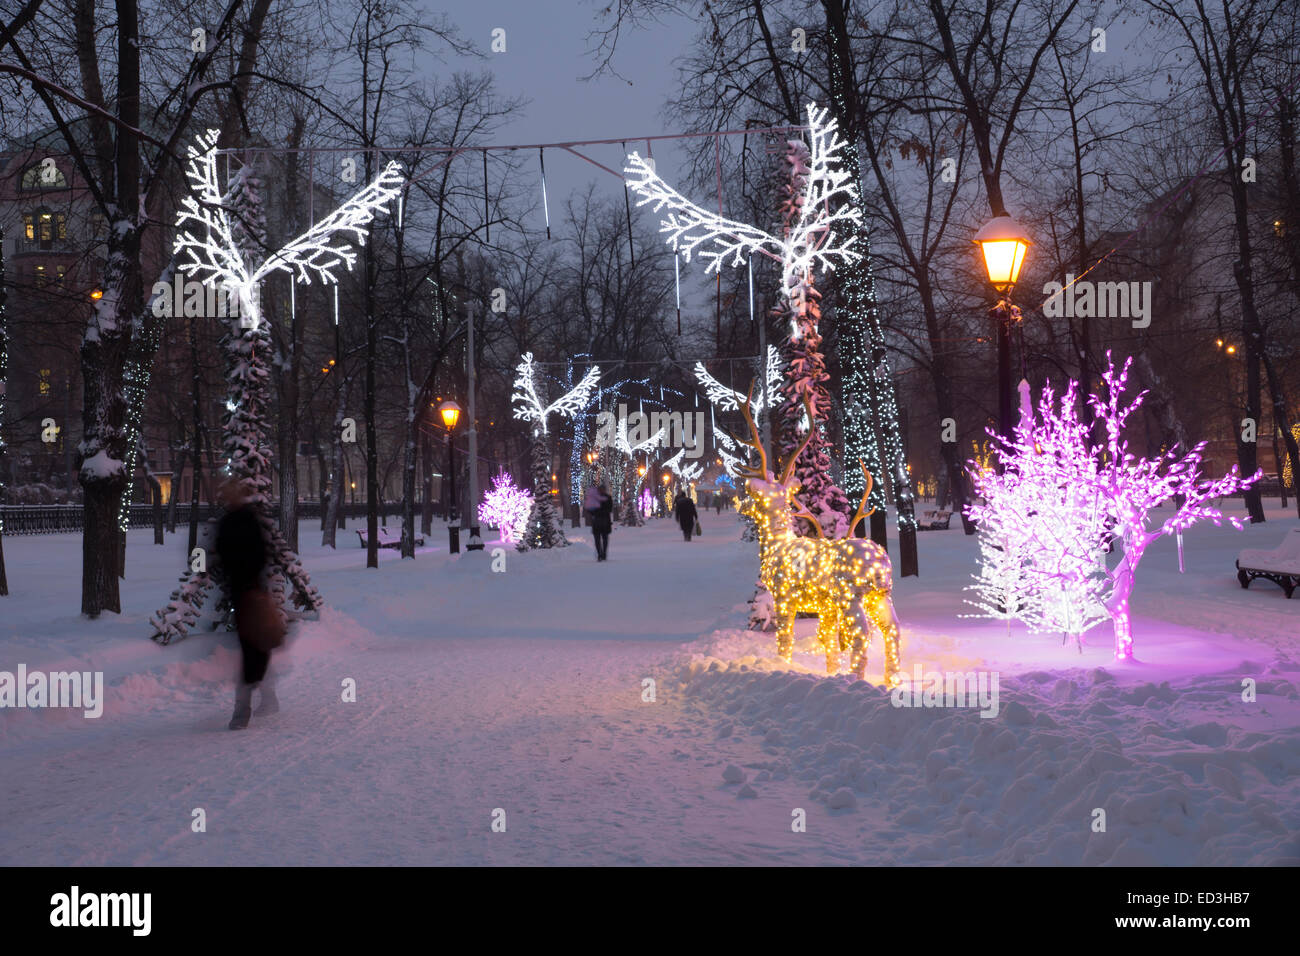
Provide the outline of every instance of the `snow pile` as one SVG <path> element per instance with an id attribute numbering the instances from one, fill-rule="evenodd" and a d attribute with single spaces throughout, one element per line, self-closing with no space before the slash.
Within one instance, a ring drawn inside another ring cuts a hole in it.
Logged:
<path id="1" fill-rule="evenodd" d="M 933 862 L 1059 865 L 1239 865 L 1300 864 L 1300 665 L 1282 656 L 1266 665 L 1248 661 L 1219 674 L 1152 683 L 1104 668 L 1033 671 L 1000 677 L 999 713 L 986 719 L 976 707 L 896 707 L 888 691 L 866 682 L 820 677 L 750 653 L 732 661 L 698 655 L 679 670 L 680 692 L 720 716 L 723 736 L 746 733 L 761 739 L 764 759 L 725 768 L 723 782 L 749 788 L 738 795 L 762 798 L 765 783 L 784 796 L 792 779 L 807 787 L 807 797 L 832 809 L 872 814 L 873 861 L 881 864 Z M 752 637 L 768 644 L 771 637 L 733 632 L 716 635 L 711 648 L 737 654 Z M 1257 703 L 1242 701 L 1242 678 L 1256 679 Z M 1095 809 L 1105 810 L 1105 832 L 1093 832 Z M 906 689 L 914 676 L 904 658 Z"/>

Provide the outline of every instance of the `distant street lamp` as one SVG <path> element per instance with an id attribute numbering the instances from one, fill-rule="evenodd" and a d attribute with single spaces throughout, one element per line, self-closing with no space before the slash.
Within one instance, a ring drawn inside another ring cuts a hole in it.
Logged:
<path id="1" fill-rule="evenodd" d="M 989 281 L 999 296 L 999 302 L 989 311 L 997 326 L 999 433 L 1005 437 L 1012 435 L 1014 424 L 1012 419 L 1013 395 L 1011 379 L 1011 326 L 1020 319 L 1020 310 L 1011 303 L 1011 294 L 1020 274 L 1030 242 L 1022 227 L 1010 216 L 999 216 L 992 219 L 979 230 L 973 240 L 979 246 Z"/>
<path id="2" fill-rule="evenodd" d="M 436 406 L 447 432 L 448 481 L 447 514 L 450 553 L 459 553 L 459 528 L 454 524 L 456 505 L 454 447 L 452 435 L 461 414 L 461 408 L 454 400 L 447 400 Z"/>

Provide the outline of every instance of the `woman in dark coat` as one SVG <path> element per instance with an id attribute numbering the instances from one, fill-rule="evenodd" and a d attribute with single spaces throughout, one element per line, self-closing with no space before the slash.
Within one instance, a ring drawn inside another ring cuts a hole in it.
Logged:
<path id="1" fill-rule="evenodd" d="M 225 511 L 217 527 L 216 550 L 236 615 L 241 651 L 241 664 L 235 708 L 229 729 L 243 729 L 248 725 L 252 710 L 252 693 L 260 684 L 261 700 L 258 710 L 259 716 L 275 713 L 279 707 L 272 680 L 266 680 L 271 652 L 255 646 L 247 640 L 245 623 L 239 620 L 239 609 L 246 594 L 261 587 L 261 576 L 266 564 L 267 543 L 260 520 L 251 502 L 248 486 L 236 479 L 229 479 L 219 492 Z"/>
<path id="2" fill-rule="evenodd" d="M 607 559 L 608 542 L 612 527 L 612 498 L 609 494 L 606 485 L 602 484 L 597 487 L 596 506 L 590 509 L 591 524 L 598 561 L 603 561 Z"/>
<path id="3" fill-rule="evenodd" d="M 677 521 L 683 532 L 685 542 L 690 542 L 698 518 L 698 514 L 695 504 L 684 491 L 680 491 L 674 501 L 674 509 Z"/>

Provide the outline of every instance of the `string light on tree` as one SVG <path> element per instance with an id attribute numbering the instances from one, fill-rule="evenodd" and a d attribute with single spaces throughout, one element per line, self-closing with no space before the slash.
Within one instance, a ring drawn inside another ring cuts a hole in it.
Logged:
<path id="1" fill-rule="evenodd" d="M 3 229 L 0 227 L 0 501 L 3 501 L 4 484 L 3 479 L 7 471 L 7 449 L 4 439 L 4 417 L 6 401 L 6 387 L 9 359 L 6 305 L 7 293 L 5 282 L 5 268 L 3 246 Z M 3 550 L 3 514 L 0 512 L 0 596 L 6 596 L 8 592 Z"/>
<path id="2" fill-rule="evenodd" d="M 1088 428 L 1076 415 L 1077 384 L 1072 382 L 1062 398 L 1064 413 L 1053 414 L 1051 390 L 1044 393 L 1046 413 L 1036 422 L 1027 382 L 1021 381 L 1021 417 L 1006 445 L 1013 450 L 1001 473 L 972 461 L 968 472 L 982 502 L 968 507 L 968 515 L 978 515 L 980 562 L 974 584 L 967 588 L 976 597 L 966 602 L 980 609 L 981 614 L 964 616 L 1022 621 L 1031 632 L 1058 632 L 1082 651 L 1082 635 L 1093 626 L 1110 619 L 1106 604 L 1108 582 L 1106 556 L 1110 541 L 1108 511 L 1086 483 L 1076 481 L 1078 469 L 1092 469 L 1097 462 L 1090 455 L 1076 460 L 1077 451 L 1089 448 Z"/>

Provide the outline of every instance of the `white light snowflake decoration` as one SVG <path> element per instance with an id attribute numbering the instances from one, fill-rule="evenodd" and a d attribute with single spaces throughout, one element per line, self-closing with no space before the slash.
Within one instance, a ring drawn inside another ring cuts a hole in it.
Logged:
<path id="1" fill-rule="evenodd" d="M 572 389 L 550 405 L 544 405 L 537 388 L 533 353 L 524 353 L 517 369 L 517 377 L 513 384 L 515 391 L 511 396 L 516 418 L 534 423 L 534 429 L 542 435 L 548 434 L 548 420 L 552 414 L 558 414 L 562 417 L 572 417 L 586 407 L 600 377 L 599 366 L 592 366 Z"/>
<path id="2" fill-rule="evenodd" d="M 640 197 L 637 206 L 651 205 L 653 211 L 668 210 L 660 229 L 670 246 L 689 262 L 695 252 L 707 262 L 706 273 L 717 271 L 728 257 L 732 267 L 744 264 L 751 253 L 758 252 L 782 264 L 783 288 L 789 296 L 816 267 L 833 270 L 838 263 L 852 264 L 862 256 L 853 247 L 856 229 L 831 230 L 834 223 L 844 220 L 858 225 L 862 215 L 857 203 L 857 192 L 849 173 L 838 164 L 838 152 L 847 145 L 838 135 L 837 124 L 825 109 L 810 103 L 807 107 L 810 146 L 804 194 L 799 201 L 799 213 L 785 238 L 774 236 L 757 227 L 732 220 L 694 204 L 662 180 L 637 152 L 630 153 L 624 171 L 628 186 Z M 832 235 L 844 237 L 838 244 L 831 244 Z"/>
<path id="3" fill-rule="evenodd" d="M 365 241 L 369 224 L 400 194 L 403 181 L 400 164 L 390 161 L 378 177 L 318 223 L 271 254 L 259 266 L 245 261 L 236 239 L 237 224 L 223 205 L 216 167 L 217 129 L 208 129 L 187 151 L 189 159 L 186 173 L 193 193 L 182 198 L 176 222 L 179 230 L 173 246 L 174 253 L 184 257 L 176 268 L 194 279 L 237 296 L 244 326 L 256 330 L 262 318 L 258 291 L 261 281 L 274 272 L 287 272 L 299 283 L 310 284 L 313 274 L 326 285 L 337 282 L 336 270 L 340 265 L 350 271 L 359 256 L 355 248 Z"/>

